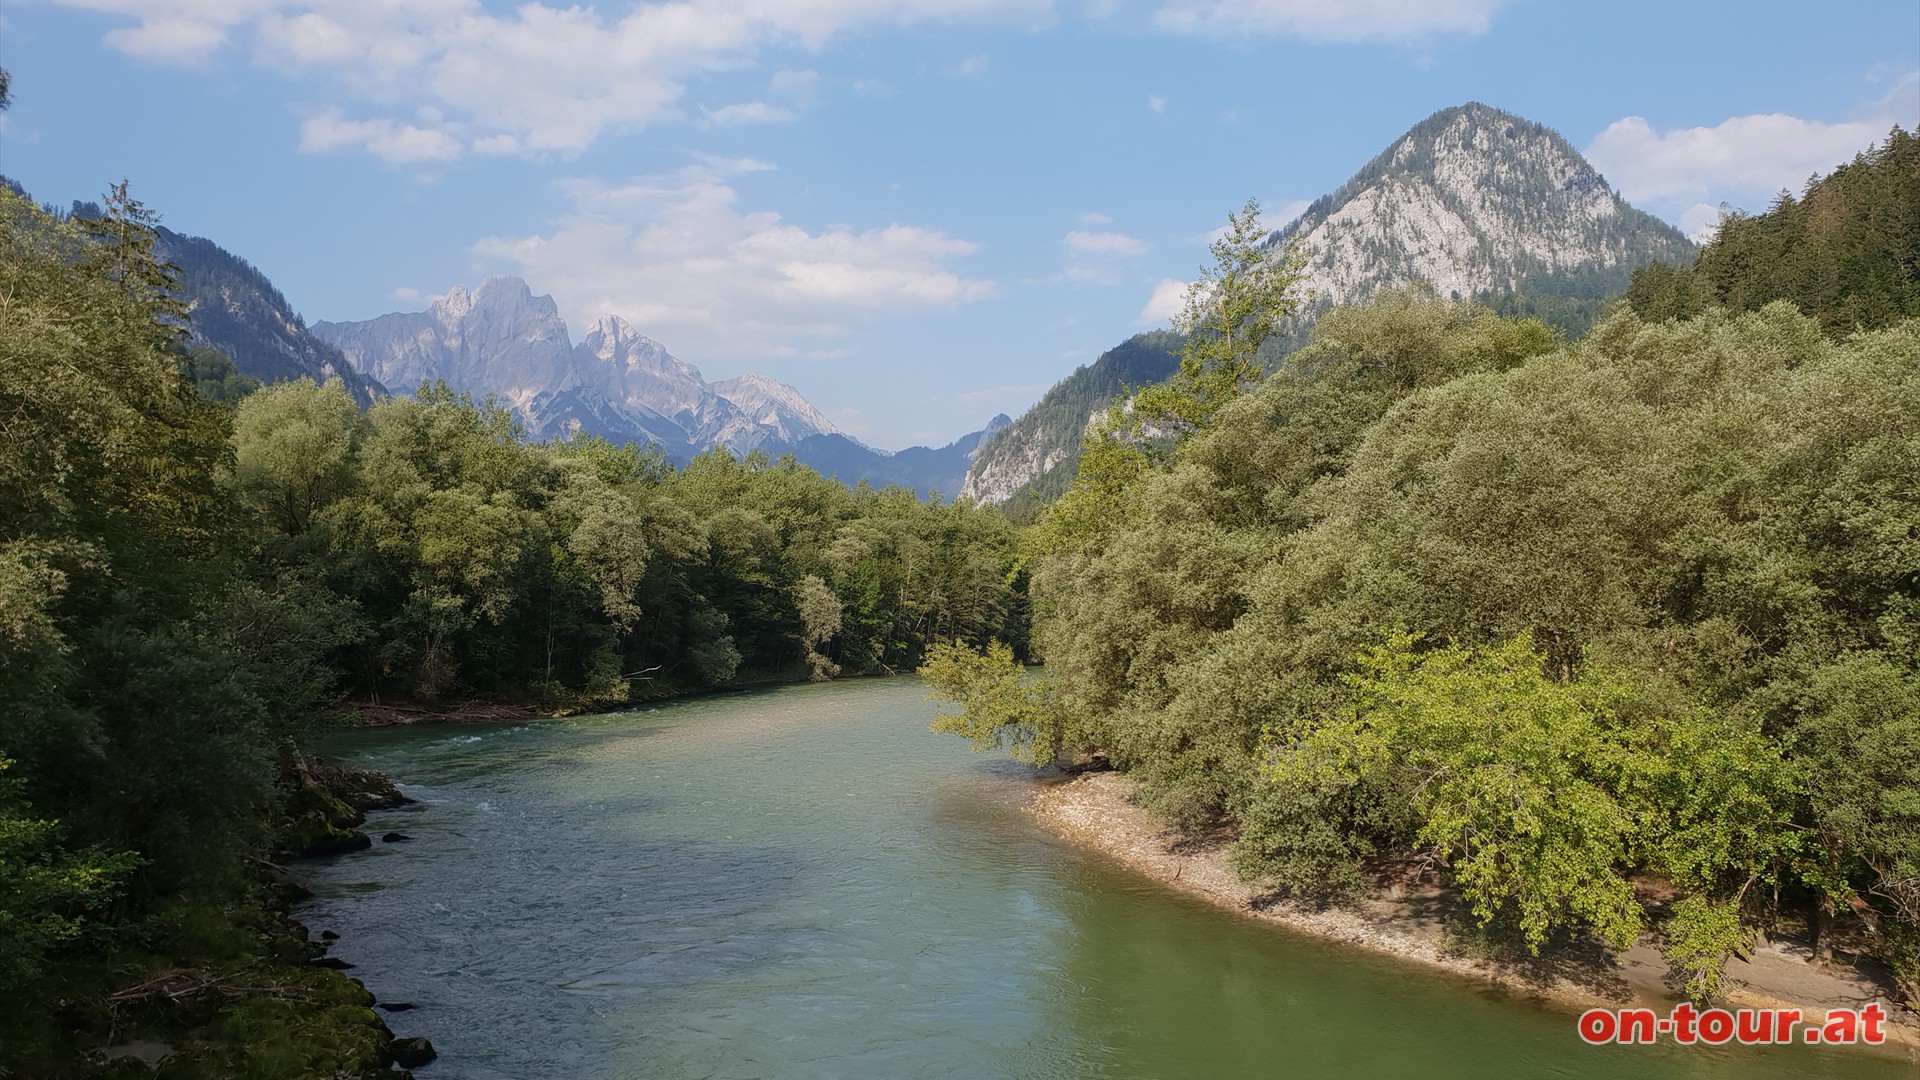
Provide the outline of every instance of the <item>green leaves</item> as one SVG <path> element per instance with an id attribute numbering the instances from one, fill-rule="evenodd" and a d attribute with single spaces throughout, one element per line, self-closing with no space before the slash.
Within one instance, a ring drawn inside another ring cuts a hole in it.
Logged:
<path id="1" fill-rule="evenodd" d="M 1214 261 L 1189 288 L 1182 313 L 1175 320 L 1175 328 L 1186 336 L 1179 370 L 1171 381 L 1142 389 L 1134 401 L 1134 431 L 1153 427 L 1185 433 L 1204 427 L 1219 408 L 1235 398 L 1260 377 L 1258 354 L 1265 341 L 1281 331 L 1297 308 L 1307 254 L 1298 244 L 1279 249 L 1270 243 L 1270 232 L 1262 225 L 1257 201 L 1250 199 L 1239 212 L 1231 214 L 1225 232 L 1209 245 Z"/>
<path id="2" fill-rule="evenodd" d="M 1359 670 L 1346 679 L 1353 692 L 1351 711 L 1312 725 L 1291 742 L 1269 738 L 1270 776 L 1281 786 L 1321 789 L 1387 777 L 1409 794 L 1417 823 L 1416 838 L 1443 863 L 1483 924 L 1510 914 L 1535 952 L 1554 932 L 1587 928 L 1618 949 L 1633 944 L 1644 923 L 1631 878 L 1649 870 L 1700 896 L 1734 895 L 1779 864 L 1791 845 L 1790 833 L 1778 824 L 1792 797 L 1791 773 L 1777 746 L 1753 729 L 1667 697 L 1639 677 L 1611 665 L 1589 665 L 1576 683 L 1545 675 L 1548 661 L 1524 634 L 1495 646 L 1420 650 L 1416 638 L 1397 634 L 1359 657 Z M 1684 930 L 1683 959 L 1697 967 L 1712 958 L 1698 951 L 1726 936 L 1705 935 L 1705 922 Z M 1686 909 L 1704 919 L 1704 899 Z"/>
<path id="3" fill-rule="evenodd" d="M 957 707 L 952 711 L 942 708 L 931 729 L 968 738 L 977 752 L 1006 748 L 1014 759 L 1039 767 L 1055 762 L 1064 747 L 1065 730 L 1059 709 L 1044 678 L 1030 680 L 1007 646 L 995 641 L 984 652 L 956 644 L 937 643 L 930 647 L 918 674 L 930 685 L 929 698 L 941 698 Z"/>
<path id="4" fill-rule="evenodd" d="M 12 992 L 30 986 L 52 951 L 81 937 L 89 918 L 116 898 L 126 876 L 139 862 L 128 853 L 111 855 L 96 849 L 74 851 L 66 846 L 64 832 L 57 823 L 32 816 L 20 802 L 17 782 L 3 775 L 13 763 L 0 756 L 0 1000 L 11 1010 L 30 1005 Z"/>
<path id="5" fill-rule="evenodd" d="M 1357 696 L 1353 716 L 1318 726 L 1273 766 L 1276 781 L 1330 770 L 1340 778 L 1357 778 L 1388 770 L 1405 772 L 1419 818 L 1417 837 L 1443 860 L 1483 923 L 1511 908 L 1528 943 L 1534 951 L 1556 930 L 1577 922 L 1621 949 L 1639 935 L 1641 915 L 1623 871 L 1635 839 L 1636 817 L 1607 783 L 1619 755 L 1629 751 L 1608 736 L 1618 687 L 1600 681 L 1568 686 L 1541 676 L 1542 659 L 1525 635 L 1487 649 L 1448 648 L 1418 656 L 1404 635 L 1361 656 L 1361 671 L 1350 680 Z"/>

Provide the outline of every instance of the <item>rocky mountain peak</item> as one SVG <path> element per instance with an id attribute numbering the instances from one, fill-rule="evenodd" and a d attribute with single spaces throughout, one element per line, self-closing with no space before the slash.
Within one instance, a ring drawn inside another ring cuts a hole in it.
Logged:
<path id="1" fill-rule="evenodd" d="M 444 325 L 451 325 L 457 323 L 472 311 L 474 304 L 473 298 L 464 284 L 455 284 L 446 295 L 434 298 L 429 304 L 428 313 L 434 320 Z"/>
<path id="2" fill-rule="evenodd" d="M 757 373 L 748 374 L 711 384 L 713 391 L 733 404 L 757 424 L 777 433 L 779 441 L 795 442 L 814 434 L 839 434 L 840 430 L 793 387 Z"/>
<path id="3" fill-rule="evenodd" d="M 597 319 L 576 346 L 550 295 L 535 295 L 524 279 L 497 275 L 471 289 L 459 284 L 429 303 L 425 312 L 391 314 L 364 322 L 318 324 L 314 331 L 394 387 L 409 388 L 437 379 L 476 396 L 492 394 L 512 409 L 536 439 L 578 432 L 658 444 L 673 455 L 688 455 L 718 444 L 743 454 L 768 443 L 791 444 L 815 434 L 838 434 L 838 429 L 794 388 L 757 374 L 708 385 L 697 367 L 678 358 L 616 314 Z"/>
<path id="4" fill-rule="evenodd" d="M 1586 276 L 1589 290 L 1605 288 L 1651 258 L 1685 261 L 1693 250 L 1678 230 L 1627 205 L 1568 141 L 1547 127 L 1478 102 L 1437 111 L 1407 132 L 1331 194 L 1324 196 L 1276 237 L 1279 242 L 1298 240 L 1309 249 L 1308 284 L 1316 296 L 1308 314 L 1420 278 L 1431 282 L 1440 294 L 1467 298 L 1488 293 L 1518 291 L 1549 277 Z"/>
<path id="5" fill-rule="evenodd" d="M 1430 283 L 1440 296 L 1464 300 L 1524 296 L 1552 299 L 1560 309 L 1597 312 L 1606 296 L 1624 293 L 1634 268 L 1656 259 L 1679 265 L 1692 261 L 1694 248 L 1677 229 L 1626 204 L 1568 141 L 1547 127 L 1477 102 L 1439 110 L 1400 136 L 1337 189 L 1315 201 L 1302 216 L 1272 236 L 1269 243 L 1299 242 L 1308 252 L 1305 287 L 1312 292 L 1290 334 L 1275 346 L 1299 345 L 1312 321 L 1332 306 L 1364 302 L 1376 292 L 1420 280 Z M 1087 420 L 1123 390 L 1168 377 L 1178 342 L 1143 338 L 1122 345 L 1056 385 L 1033 409 L 982 447 L 969 470 L 963 492 L 989 502 L 1004 501 L 1023 491 L 1047 500 L 1063 491 L 1074 473 Z"/>

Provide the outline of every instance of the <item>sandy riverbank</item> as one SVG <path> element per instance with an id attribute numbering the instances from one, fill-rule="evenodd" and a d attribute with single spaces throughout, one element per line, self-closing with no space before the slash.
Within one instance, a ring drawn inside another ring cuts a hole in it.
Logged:
<path id="1" fill-rule="evenodd" d="M 1352 905 L 1323 909 L 1284 900 L 1267 903 L 1262 890 L 1242 880 L 1228 863 L 1225 838 L 1198 842 L 1163 831 L 1131 801 L 1132 781 L 1117 773 L 1089 773 L 1047 785 L 1030 801 L 1028 809 L 1066 840 L 1111 856 L 1134 870 L 1223 907 L 1288 928 L 1493 983 L 1574 1009 L 1644 1005 L 1662 1010 L 1681 999 L 1666 986 L 1667 969 L 1656 947 L 1646 939 L 1616 960 L 1600 955 L 1546 956 L 1532 963 L 1505 962 L 1465 955 L 1449 947 L 1444 918 L 1452 899 L 1439 888 L 1396 888 Z M 1851 967 L 1815 967 L 1805 946 L 1775 939 L 1730 965 L 1725 998 L 1739 1007 L 1799 1007 L 1811 1018 L 1824 1017 L 1826 1010 L 1892 1000 L 1889 985 Z M 1889 1038 L 1920 1066 L 1920 1022 L 1907 1010 L 1893 1009 L 1898 1016 Z"/>

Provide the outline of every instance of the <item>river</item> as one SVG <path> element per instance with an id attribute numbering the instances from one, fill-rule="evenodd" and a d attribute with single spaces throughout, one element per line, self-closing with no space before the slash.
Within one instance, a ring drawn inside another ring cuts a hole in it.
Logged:
<path id="1" fill-rule="evenodd" d="M 848 681 L 694 699 L 633 712 L 519 724 L 372 730 L 343 735 L 329 749 L 345 760 L 386 772 L 422 805 L 375 816 L 368 828 L 413 839 L 313 864 L 316 896 L 298 912 L 311 929 L 342 934 L 334 949 L 382 1000 L 418 1006 L 388 1018 L 399 1035 L 428 1035 L 441 1054 L 422 1080 L 638 1080 L 642 1078 L 1048 1078 L 1341 1077 L 1844 1078 L 1912 1075 L 1904 1064 L 1858 1052 L 1812 1048 L 1588 1047 L 1577 1039 L 1572 1015 L 1448 976 L 1291 934 L 1208 906 L 1058 842 L 1019 808 L 1033 782 L 1024 768 L 972 754 L 963 740 L 928 733 L 931 710 L 916 679 Z"/>

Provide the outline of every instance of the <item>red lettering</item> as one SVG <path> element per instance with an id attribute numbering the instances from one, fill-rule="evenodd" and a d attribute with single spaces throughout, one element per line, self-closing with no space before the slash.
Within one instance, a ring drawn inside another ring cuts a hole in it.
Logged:
<path id="1" fill-rule="evenodd" d="M 1861 1017 L 1864 1029 L 1864 1041 L 1870 1044 L 1877 1045 L 1884 1043 L 1886 1036 L 1881 1026 L 1885 1019 L 1885 1011 L 1879 1002 L 1867 1004 L 1861 1011 Z"/>
<path id="2" fill-rule="evenodd" d="M 1656 1041 L 1657 1021 L 1655 1013 L 1649 1009 L 1621 1010 L 1618 1016 L 1618 1041 L 1622 1043 L 1652 1043 Z"/>
<path id="3" fill-rule="evenodd" d="M 1582 1014 L 1578 1022 L 1578 1028 L 1581 1038 L 1589 1044 L 1600 1044 L 1612 1041 L 1615 1037 L 1618 1025 L 1615 1015 L 1612 1011 L 1604 1009 L 1591 1009 Z"/>
<path id="4" fill-rule="evenodd" d="M 1675 1007 L 1672 1014 L 1675 1041 L 1682 1045 L 1690 1045 L 1695 1042 L 1696 1035 L 1694 1027 L 1697 1015 L 1690 1004 L 1683 1002 Z"/>

